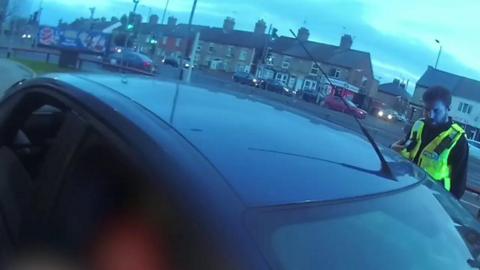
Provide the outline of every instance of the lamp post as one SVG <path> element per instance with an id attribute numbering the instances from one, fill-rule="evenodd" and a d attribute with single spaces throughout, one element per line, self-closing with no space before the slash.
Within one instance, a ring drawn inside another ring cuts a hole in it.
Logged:
<path id="1" fill-rule="evenodd" d="M 167 0 L 166 3 L 164 10 L 162 15 L 161 24 L 164 24 L 164 22 L 167 10 L 168 10 L 169 2 L 169 0 Z"/>
<path id="2" fill-rule="evenodd" d="M 437 69 L 439 61 L 442 51 L 442 46 L 439 40 L 437 39 L 435 39 L 435 41 L 439 46 L 439 50 L 436 61 L 435 65 L 435 69 Z"/>
<path id="3" fill-rule="evenodd" d="M 181 61 L 181 66 L 179 79 L 182 80 L 186 80 L 187 76 L 184 79 L 183 69 L 184 71 L 184 62 L 187 55 L 189 55 L 188 47 L 188 43 L 190 39 L 190 35 L 194 16 L 197 4 L 197 0 L 194 0 L 187 27 L 187 31 L 185 34 L 185 38 L 183 50 L 184 51 L 183 58 Z M 192 65 L 190 64 L 187 71 L 191 72 Z M 193 51 L 196 48 L 192 48 Z M 191 63 L 192 59 L 190 59 Z"/>
<path id="4" fill-rule="evenodd" d="M 133 0 L 134 6 L 133 13 L 135 13 L 138 5 L 140 1 L 141 0 Z"/>

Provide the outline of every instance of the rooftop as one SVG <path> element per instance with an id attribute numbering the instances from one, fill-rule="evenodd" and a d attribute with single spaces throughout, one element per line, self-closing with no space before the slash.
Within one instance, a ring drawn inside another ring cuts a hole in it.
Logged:
<path id="1" fill-rule="evenodd" d="M 417 86 L 425 87 L 426 88 L 434 86 L 442 86 L 446 88 L 453 93 L 452 95 L 469 99 L 474 100 L 480 103 L 480 81 L 475 80 L 465 77 L 444 71 L 437 69 L 433 67 L 429 66 L 426 71 L 418 81 Z"/>
<path id="2" fill-rule="evenodd" d="M 378 90 L 380 92 L 394 96 L 400 96 L 405 99 L 410 99 L 410 95 L 409 94 L 406 90 L 406 88 L 405 84 L 401 84 L 399 80 L 395 80 L 392 82 L 379 85 Z"/>
<path id="3" fill-rule="evenodd" d="M 343 67 L 351 69 L 356 69 L 363 70 L 373 79 L 373 74 L 370 53 L 351 49 L 343 49 L 338 46 L 311 41 L 305 41 L 304 45 L 315 58 L 316 61 L 324 63 Z M 289 37 L 281 36 L 274 41 L 271 46 L 273 51 L 281 54 L 303 59 L 310 60 L 310 58 L 302 47 L 297 39 Z"/>

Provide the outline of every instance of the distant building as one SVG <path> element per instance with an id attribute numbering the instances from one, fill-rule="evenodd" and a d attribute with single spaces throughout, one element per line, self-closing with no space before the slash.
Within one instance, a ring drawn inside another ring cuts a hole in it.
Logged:
<path id="1" fill-rule="evenodd" d="M 266 41 L 266 34 L 263 32 L 240 31 L 234 29 L 235 22 L 233 18 L 227 17 L 224 22 L 223 28 L 211 28 L 200 30 L 200 41 L 196 50 L 197 54 L 194 63 L 197 66 L 214 70 L 221 70 L 227 72 L 233 72 L 240 71 L 251 72 L 255 64 L 260 57 Z"/>
<path id="2" fill-rule="evenodd" d="M 370 53 L 352 49 L 353 40 L 350 35 L 342 36 L 339 46 L 309 41 L 309 30 L 303 27 L 298 30 L 297 39 L 282 36 L 272 41 L 265 53 L 263 61 L 257 72 L 257 76 L 267 79 L 272 78 L 282 81 L 289 87 L 303 92 L 310 95 L 314 95 L 319 98 L 333 93 L 350 98 L 356 103 L 367 107 L 376 94 L 378 82 L 374 79 Z M 298 41 L 303 42 L 320 67 L 315 64 Z M 328 77 L 335 87 L 332 90 L 325 77 L 321 72 L 320 68 L 326 72 Z"/>
<path id="3" fill-rule="evenodd" d="M 193 60 L 195 66 L 202 68 L 227 72 L 244 71 L 250 72 L 261 56 L 267 37 L 265 33 L 266 25 L 264 21 L 258 21 L 253 32 L 247 31 L 235 30 L 235 20 L 230 17 L 225 18 L 222 28 L 211 27 L 198 25 L 192 25 L 190 33 L 188 36 L 188 44 L 186 39 L 188 31 L 188 25 L 184 24 L 177 24 L 177 19 L 173 17 L 169 17 L 166 25 L 151 24 L 142 24 L 140 32 L 139 39 L 143 44 L 141 47 L 145 51 L 152 47 L 147 43 L 153 38 L 158 40 L 156 52 L 156 56 L 164 58 L 174 58 L 180 61 L 187 51 L 190 56 L 191 48 L 195 33 L 200 32 L 200 39 L 198 45 L 195 49 L 197 54 Z"/>
<path id="4" fill-rule="evenodd" d="M 393 109 L 400 113 L 405 113 L 408 108 L 410 96 L 406 90 L 406 84 L 401 82 L 397 79 L 394 79 L 391 83 L 380 84 L 378 87 L 378 91 L 376 97 L 378 101 L 386 105 L 387 108 Z"/>
<path id="5" fill-rule="evenodd" d="M 429 87 L 436 86 L 443 86 L 452 92 L 452 103 L 450 112 L 450 116 L 457 122 L 461 124 L 465 128 L 467 137 L 471 139 L 480 140 L 480 81 L 475 80 L 458 75 L 439 70 L 429 66 L 426 71 L 419 80 L 416 85 L 415 91 L 410 103 L 409 117 L 414 120 L 423 116 L 424 104 L 422 98 L 423 94 Z"/>

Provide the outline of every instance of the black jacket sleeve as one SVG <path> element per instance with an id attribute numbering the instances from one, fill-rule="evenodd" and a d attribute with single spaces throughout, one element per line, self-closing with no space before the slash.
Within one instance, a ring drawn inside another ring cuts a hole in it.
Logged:
<path id="1" fill-rule="evenodd" d="M 468 143 L 465 136 L 463 136 L 454 147 L 451 152 L 449 158 L 448 162 L 451 167 L 452 171 L 451 180 L 451 192 L 458 200 L 462 197 L 464 193 L 466 188 L 467 176 L 469 149 Z"/>

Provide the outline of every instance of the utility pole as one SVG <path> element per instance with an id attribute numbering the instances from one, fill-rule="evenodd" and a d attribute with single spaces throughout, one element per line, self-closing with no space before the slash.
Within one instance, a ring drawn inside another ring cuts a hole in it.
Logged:
<path id="1" fill-rule="evenodd" d="M 191 79 L 192 71 L 194 63 L 194 60 L 196 56 L 196 49 L 198 45 L 200 37 L 200 32 L 195 33 L 195 37 L 192 48 L 190 56 L 190 59 L 187 71 L 187 76 L 186 74 L 185 82 L 189 83 Z"/>
<path id="2" fill-rule="evenodd" d="M 439 43 L 439 50 L 436 61 L 435 65 L 435 69 L 437 69 L 439 61 L 442 51 L 442 46 L 439 40 L 437 39 L 435 39 L 435 41 L 438 45 Z"/>
<path id="3" fill-rule="evenodd" d="M 168 10 L 169 2 L 171 0 L 167 0 L 166 3 L 164 10 L 162 15 L 161 24 L 164 24 L 164 22 L 167 10 Z"/>
<path id="4" fill-rule="evenodd" d="M 93 20 L 96 8 L 95 7 L 91 7 L 90 9 L 89 7 L 90 13 L 90 20 Z"/>
<path id="5" fill-rule="evenodd" d="M 195 13 L 197 2 L 197 0 L 194 0 L 192 8 L 189 19 L 186 35 L 185 34 L 184 51 L 183 58 L 185 58 L 185 56 L 189 55 L 188 48 L 188 44 L 189 42 L 192 25 L 193 19 Z M 183 67 L 184 59 L 182 59 L 181 64 L 180 80 L 183 80 Z M 194 49 L 196 48 L 191 48 Z"/>

